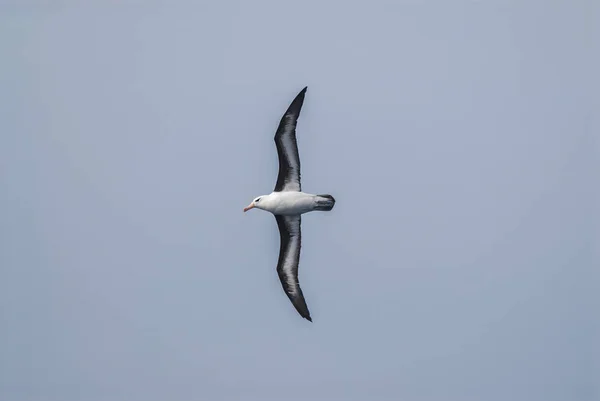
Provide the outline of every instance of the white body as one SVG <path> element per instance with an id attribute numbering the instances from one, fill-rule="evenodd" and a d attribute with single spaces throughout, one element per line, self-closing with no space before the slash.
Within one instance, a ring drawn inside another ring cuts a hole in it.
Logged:
<path id="1" fill-rule="evenodd" d="M 315 210 L 318 195 L 310 194 L 302 192 L 290 191 L 284 192 L 272 192 L 271 194 L 258 197 L 259 201 L 254 203 L 256 208 L 262 209 L 278 215 L 298 215 L 313 211 Z"/>

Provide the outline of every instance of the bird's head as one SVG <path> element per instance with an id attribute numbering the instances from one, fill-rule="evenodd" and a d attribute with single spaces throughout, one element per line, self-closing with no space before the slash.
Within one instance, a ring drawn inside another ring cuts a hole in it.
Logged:
<path id="1" fill-rule="evenodd" d="M 265 210 L 264 209 L 266 208 L 264 206 L 267 195 L 263 195 L 257 197 L 246 207 L 242 210 L 245 212 L 249 211 L 251 209 L 256 208 Z"/>

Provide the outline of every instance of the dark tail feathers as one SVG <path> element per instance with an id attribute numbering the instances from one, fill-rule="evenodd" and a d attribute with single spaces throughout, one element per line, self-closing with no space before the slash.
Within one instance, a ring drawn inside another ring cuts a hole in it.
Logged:
<path id="1" fill-rule="evenodd" d="M 336 202 L 333 196 L 328 194 L 319 194 L 318 196 L 317 194 L 316 205 L 315 210 L 322 211 L 331 211 L 333 208 Z"/>

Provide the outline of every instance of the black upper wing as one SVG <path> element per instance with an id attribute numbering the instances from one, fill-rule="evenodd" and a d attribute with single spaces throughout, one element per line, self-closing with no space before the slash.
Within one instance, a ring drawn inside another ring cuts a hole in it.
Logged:
<path id="1" fill-rule="evenodd" d="M 275 215 L 280 234 L 280 252 L 277 267 L 277 271 L 284 290 L 286 294 L 300 315 L 304 318 L 312 322 L 308 308 L 298 281 L 298 268 L 301 245 L 301 219 L 300 215 L 288 216 Z"/>
<path id="2" fill-rule="evenodd" d="M 296 136 L 296 130 L 297 122 L 303 103 L 307 87 L 305 87 L 294 99 L 281 119 L 274 139 L 276 144 L 279 162 L 279 169 L 278 176 L 274 191 L 276 192 L 287 191 L 301 191 L 300 162 Z"/>

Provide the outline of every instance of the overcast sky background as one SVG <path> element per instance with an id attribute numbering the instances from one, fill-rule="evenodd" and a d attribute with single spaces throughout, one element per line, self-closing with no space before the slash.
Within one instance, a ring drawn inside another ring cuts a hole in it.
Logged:
<path id="1" fill-rule="evenodd" d="M 598 4 L 592 0 L 368 1 L 157 1 L 91 2 L 10 0 L 0 4 L 0 399 L 8 401 L 386 400 L 426 401 L 471 400 L 593 401 L 599 398 L 598 253 L 594 254 L 597 185 L 597 120 Z M 333 194 L 337 201 L 334 211 L 304 216 L 300 280 L 314 323 L 301 319 L 283 293 L 275 270 L 280 242 L 274 217 L 266 212 L 242 210 L 255 196 L 271 192 L 277 177 L 277 159 L 273 136 L 280 117 L 296 94 L 307 84 L 308 89 L 298 128 L 304 191 Z"/>

